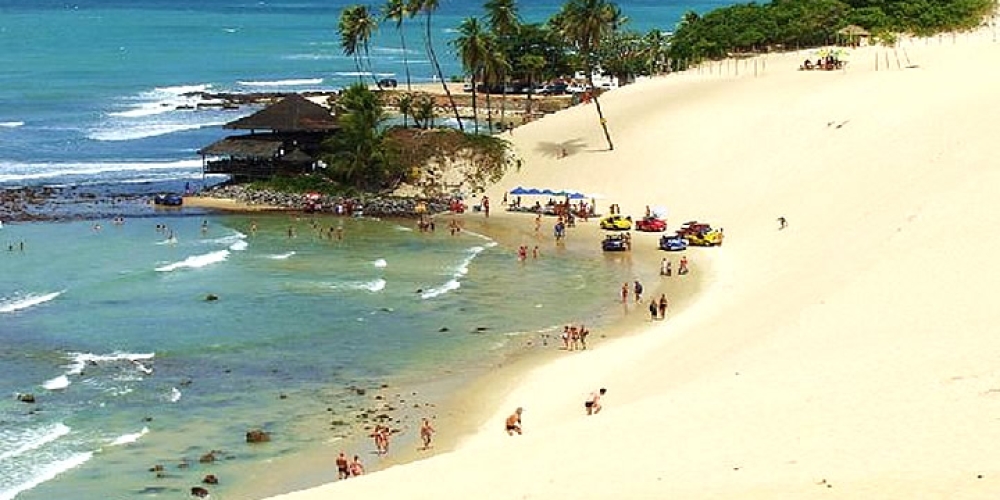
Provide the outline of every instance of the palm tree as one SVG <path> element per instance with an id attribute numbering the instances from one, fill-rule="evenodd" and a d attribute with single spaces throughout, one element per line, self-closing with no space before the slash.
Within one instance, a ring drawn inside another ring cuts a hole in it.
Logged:
<path id="1" fill-rule="evenodd" d="M 498 46 L 495 39 L 491 39 L 489 45 L 484 64 L 484 80 L 488 89 L 487 96 L 487 118 L 489 128 L 491 135 L 493 131 L 492 108 L 490 101 L 490 94 L 489 89 L 492 88 L 492 83 L 500 83 L 502 87 L 501 118 L 501 125 L 504 121 L 506 106 L 507 77 L 512 69 L 506 55 Z"/>
<path id="2" fill-rule="evenodd" d="M 501 122 L 503 124 L 506 106 L 507 78 L 511 70 L 509 58 L 503 47 L 507 46 L 506 42 L 520 31 L 521 23 L 518 12 L 516 0 L 487 0 L 484 6 L 486 13 L 485 19 L 496 42 L 494 49 L 487 61 L 487 72 L 497 78 L 502 85 Z M 488 114 L 490 126 L 492 132 L 491 110 Z"/>
<path id="3" fill-rule="evenodd" d="M 574 45 L 584 60 L 588 84 L 593 88 L 593 73 L 595 69 L 594 59 L 601 42 L 610 34 L 616 30 L 623 20 L 620 9 L 614 4 L 606 0 L 567 0 L 558 15 L 560 28 L 564 37 Z M 596 92 L 593 93 L 593 101 L 599 116 L 600 122 L 610 150 L 615 149 Z"/>
<path id="4" fill-rule="evenodd" d="M 488 46 L 487 34 L 483 31 L 478 19 L 474 17 L 469 17 L 462 21 L 458 30 L 459 35 L 452 43 L 466 72 L 470 75 L 472 83 L 472 102 L 475 133 L 478 134 L 477 81 L 482 74 L 485 62 L 489 51 Z"/>
<path id="5" fill-rule="evenodd" d="M 422 12 L 425 14 L 425 45 L 430 59 L 435 68 L 438 78 L 447 97 L 460 130 L 464 132 L 464 127 L 461 121 L 457 106 L 445 79 L 439 62 L 434 51 L 431 27 L 432 23 L 432 14 L 439 6 L 439 0 L 409 0 L 407 7 L 411 17 L 415 16 Z"/>
<path id="6" fill-rule="evenodd" d="M 411 93 L 411 79 L 404 33 L 402 26 L 404 20 L 408 13 L 407 7 L 403 0 L 388 0 L 383 9 L 383 20 L 388 21 L 393 21 L 400 38 L 401 46 L 406 77 L 407 91 Z"/>
<path id="7" fill-rule="evenodd" d="M 357 35 L 357 29 L 354 24 L 355 16 L 354 9 L 358 6 L 350 6 L 344 8 L 341 12 L 338 25 L 338 31 L 340 38 L 340 44 L 344 54 L 353 58 L 360 84 L 362 74 L 359 47 L 360 41 Z"/>
<path id="8" fill-rule="evenodd" d="M 372 36 L 377 28 L 377 20 L 366 5 L 353 5 L 343 8 L 338 26 L 341 39 L 341 45 L 345 55 L 353 56 L 359 75 L 360 84 L 362 71 L 360 57 L 362 52 L 367 62 L 368 72 L 378 86 L 377 80 L 372 69 L 370 54 L 370 41 Z"/>
<path id="9" fill-rule="evenodd" d="M 329 152 L 327 156 L 328 162 L 332 167 L 329 172 L 343 182 L 352 184 L 359 188 L 376 184 L 384 180 L 385 164 L 384 132 L 380 124 L 385 120 L 382 104 L 378 95 L 360 83 L 348 87 L 337 101 L 336 110 L 341 129 L 323 144 Z"/>
<path id="10" fill-rule="evenodd" d="M 533 54 L 524 54 L 519 60 L 520 66 L 527 71 L 528 77 L 528 90 L 525 116 L 530 118 L 531 114 L 533 87 L 534 81 L 539 72 L 544 68 L 546 63 L 545 59 L 541 56 Z"/>
<path id="11" fill-rule="evenodd" d="M 484 5 L 486 12 L 486 20 L 491 32 L 501 38 L 510 36 L 517 33 L 520 27 L 520 20 L 518 12 L 518 8 L 515 0 L 488 0 Z"/>
<path id="12" fill-rule="evenodd" d="M 414 104 L 412 94 L 401 95 L 398 100 L 397 105 L 399 111 L 403 116 L 404 120 L 403 127 L 408 129 L 408 115 L 412 112 Z"/>

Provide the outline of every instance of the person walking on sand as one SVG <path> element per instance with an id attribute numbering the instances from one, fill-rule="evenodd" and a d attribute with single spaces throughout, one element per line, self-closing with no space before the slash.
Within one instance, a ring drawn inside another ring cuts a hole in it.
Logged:
<path id="1" fill-rule="evenodd" d="M 635 280 L 633 286 L 634 298 L 636 303 L 641 303 L 643 290 L 643 287 L 639 280 Z"/>
<path id="2" fill-rule="evenodd" d="M 666 299 L 665 294 L 661 294 L 661 297 L 659 298 L 658 305 L 659 315 L 661 320 L 665 320 L 668 304 Z"/>
<path id="3" fill-rule="evenodd" d="M 625 282 L 622 286 L 621 291 L 621 295 L 622 303 L 627 303 L 627 301 L 629 293 L 629 286 L 627 282 Z"/>
<path id="4" fill-rule="evenodd" d="M 785 217 L 781 216 L 777 218 L 778 224 L 779 222 L 779 228 L 777 229 L 781 230 L 785 229 L 787 226 L 787 221 Z"/>
<path id="5" fill-rule="evenodd" d="M 426 450 L 430 448 L 432 437 L 435 430 L 427 418 L 423 418 L 421 426 L 420 431 L 421 438 L 423 442 L 423 447 L 422 449 Z"/>
<path id="6" fill-rule="evenodd" d="M 338 471 L 338 479 L 345 479 L 350 477 L 350 473 L 348 460 L 344 452 L 340 452 L 340 453 L 336 459 L 336 464 Z"/>
<path id="7" fill-rule="evenodd" d="M 593 415 L 599 413 L 602 408 L 600 401 L 601 399 L 607 392 L 605 388 L 600 388 L 599 390 L 592 393 L 588 399 L 584 404 L 588 415 Z"/>
<path id="8" fill-rule="evenodd" d="M 657 304 L 655 300 L 651 300 L 649 304 L 649 310 L 651 318 L 654 322 L 657 318 L 657 314 L 658 308 Z"/>
<path id="9" fill-rule="evenodd" d="M 579 338 L 582 351 L 587 349 L 586 339 L 590 332 L 586 329 L 585 325 L 580 325 Z"/>
<path id="10" fill-rule="evenodd" d="M 490 208 L 490 202 L 488 197 L 484 196 L 482 200 L 482 207 L 486 218 L 490 217 L 489 216 Z"/>
<path id="11" fill-rule="evenodd" d="M 684 275 L 688 274 L 689 270 L 688 265 L 688 260 L 686 256 L 682 256 L 679 262 L 678 271 L 678 275 Z"/>
<path id="12" fill-rule="evenodd" d="M 521 420 L 521 415 L 524 408 L 518 407 L 513 414 L 507 417 L 505 424 L 505 431 L 511 436 L 515 434 L 522 435 Z"/>

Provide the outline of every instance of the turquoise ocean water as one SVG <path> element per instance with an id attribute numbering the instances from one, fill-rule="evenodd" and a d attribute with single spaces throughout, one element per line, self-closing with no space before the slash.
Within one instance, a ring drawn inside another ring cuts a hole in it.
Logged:
<path id="1" fill-rule="evenodd" d="M 324 438 L 300 432 L 319 413 L 355 404 L 346 388 L 414 383 L 442 375 L 442 365 L 458 371 L 482 369 L 536 335 L 564 322 L 589 318 L 607 302 L 589 285 L 619 279 L 623 270 L 602 260 L 548 258 L 518 266 L 511 251 L 478 234 L 416 233 L 407 222 L 360 219 L 293 219 L 286 215 L 208 215 L 189 209 L 179 212 L 144 212 L 121 225 L 91 221 L 3 224 L 0 239 L 0 499 L 90 499 L 185 496 L 194 474 L 172 468 L 159 480 L 147 470 L 151 465 L 193 459 L 213 449 L 225 450 L 228 464 L 245 464 L 304 451 Z M 334 29 L 343 1 L 41 0 L 0 0 L 0 187 L 98 184 L 124 190 L 152 192 L 202 180 L 196 150 L 225 135 L 220 125 L 254 110 L 181 109 L 187 91 L 291 91 L 335 89 L 355 81 L 353 62 L 340 54 Z M 729 2 L 637 0 L 619 3 L 635 29 L 671 29 L 686 9 L 704 11 Z M 479 1 L 443 0 L 433 23 L 446 74 L 460 72 L 446 44 L 462 17 L 479 14 Z M 374 71 L 402 79 L 402 51 L 393 28 L 383 28 L 372 44 Z M 420 49 L 420 28 L 412 22 L 405 30 L 414 80 L 431 81 L 431 67 Z M 249 449 L 241 442 L 244 431 L 260 426 L 282 437 L 274 447 Z M 525 20 L 541 20 L 558 10 L 559 1 L 521 2 Z M 344 242 L 320 238 L 312 224 L 345 226 Z M 36 404 L 17 402 L 17 393 L 34 393 Z M 209 292 L 221 298 L 213 303 L 202 300 Z"/>

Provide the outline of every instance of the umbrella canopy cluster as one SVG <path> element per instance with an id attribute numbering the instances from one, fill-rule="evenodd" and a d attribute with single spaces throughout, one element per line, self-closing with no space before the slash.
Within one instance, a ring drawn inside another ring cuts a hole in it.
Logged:
<path id="1" fill-rule="evenodd" d="M 548 196 L 567 197 L 570 199 L 583 199 L 595 197 L 580 192 L 564 189 L 555 189 L 526 188 L 519 186 L 510 191 L 509 194 L 520 196 L 524 195 L 529 196 Z"/>

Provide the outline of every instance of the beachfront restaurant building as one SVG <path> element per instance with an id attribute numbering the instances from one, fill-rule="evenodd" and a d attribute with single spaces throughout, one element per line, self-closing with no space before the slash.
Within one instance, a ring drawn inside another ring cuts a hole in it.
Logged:
<path id="1" fill-rule="evenodd" d="M 199 150 L 204 174 L 228 174 L 237 182 L 271 178 L 277 175 L 293 175 L 311 171 L 316 168 L 321 152 L 321 143 L 338 129 L 336 118 L 329 109 L 298 94 L 291 94 L 273 104 L 251 115 L 226 124 L 223 128 L 237 130 L 250 130 L 248 134 L 229 136 Z"/>

